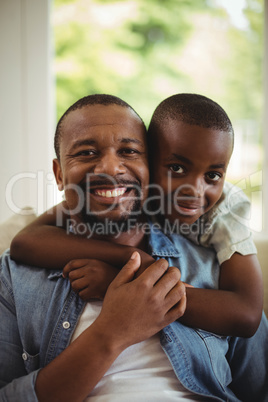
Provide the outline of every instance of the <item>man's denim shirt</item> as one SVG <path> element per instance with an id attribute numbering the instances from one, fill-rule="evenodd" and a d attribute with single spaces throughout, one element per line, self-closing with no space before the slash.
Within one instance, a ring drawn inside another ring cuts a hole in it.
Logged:
<path id="1" fill-rule="evenodd" d="M 35 390 L 35 382 L 39 369 L 47 365 L 68 346 L 74 330 L 85 304 L 71 288 L 68 280 L 63 278 L 60 271 L 54 271 L 20 265 L 11 260 L 8 251 L 1 257 L 0 289 L 0 401 L 37 401 Z M 184 386 L 194 392 L 208 397 L 213 396 L 215 400 L 227 400 L 234 401 L 238 400 L 227 387 L 231 380 L 231 372 L 225 357 L 228 347 L 226 338 L 218 336 L 202 331 L 191 329 L 176 322 L 163 329 L 160 336 L 161 344 L 169 359 L 178 377 Z M 187 240 L 178 236 L 174 237 L 173 242 L 159 231 L 152 228 L 150 242 L 152 255 L 168 259 L 169 263 L 180 268 L 182 275 L 182 280 L 199 287 L 214 288 L 218 287 L 219 268 L 213 251 L 192 244 Z"/>

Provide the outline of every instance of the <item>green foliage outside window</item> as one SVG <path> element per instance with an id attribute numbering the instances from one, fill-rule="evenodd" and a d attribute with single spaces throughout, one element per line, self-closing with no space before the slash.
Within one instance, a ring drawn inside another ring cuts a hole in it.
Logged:
<path id="1" fill-rule="evenodd" d="M 86 95 L 96 93 L 109 93 L 120 97 L 132 105 L 148 125 L 152 112 L 161 100 L 175 93 L 184 92 L 195 92 L 210 97 L 224 107 L 232 120 L 235 130 L 235 154 L 231 160 L 235 163 L 230 167 L 231 175 L 229 179 L 236 183 L 240 180 L 251 182 L 253 173 L 261 170 L 263 156 L 261 140 L 262 136 L 263 106 L 264 0 L 245 0 L 244 14 L 246 25 L 242 28 L 233 24 L 228 12 L 220 5 L 225 3 L 220 0 L 54 0 L 52 22 L 54 31 L 55 57 L 54 67 L 56 76 L 57 118 L 76 100 Z M 261 210 L 258 203 L 256 210 Z"/>

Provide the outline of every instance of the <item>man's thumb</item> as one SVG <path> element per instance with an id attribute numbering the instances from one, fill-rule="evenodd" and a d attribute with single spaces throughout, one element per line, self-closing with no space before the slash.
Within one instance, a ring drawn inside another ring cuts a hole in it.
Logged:
<path id="1" fill-rule="evenodd" d="M 140 255 L 137 251 L 133 252 L 133 253 L 128 261 L 123 267 L 119 273 L 114 281 L 118 285 L 129 282 L 133 279 L 135 274 L 139 268 L 141 264 L 141 259 Z"/>

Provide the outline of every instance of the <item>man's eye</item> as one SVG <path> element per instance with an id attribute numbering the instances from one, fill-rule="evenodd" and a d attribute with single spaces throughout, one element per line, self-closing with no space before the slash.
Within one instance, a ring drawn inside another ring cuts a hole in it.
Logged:
<path id="1" fill-rule="evenodd" d="M 140 154 L 140 152 L 136 149 L 130 148 L 126 148 L 121 150 L 121 154 L 132 155 L 136 154 Z"/>
<path id="2" fill-rule="evenodd" d="M 184 173 L 185 170 L 184 169 L 181 165 L 177 164 L 173 164 L 169 166 L 170 170 L 174 172 L 179 174 Z"/>
<path id="3" fill-rule="evenodd" d="M 77 156 L 91 156 L 96 154 L 96 151 L 92 150 L 81 150 L 83 151 L 79 151 L 76 155 Z"/>
<path id="4" fill-rule="evenodd" d="M 206 174 L 206 176 L 209 180 L 213 181 L 217 181 L 221 179 L 222 175 L 218 173 L 214 172 L 210 172 Z"/>

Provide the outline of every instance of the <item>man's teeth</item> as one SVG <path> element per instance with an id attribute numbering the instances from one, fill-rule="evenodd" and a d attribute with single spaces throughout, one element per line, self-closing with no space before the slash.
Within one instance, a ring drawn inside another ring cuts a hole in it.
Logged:
<path id="1" fill-rule="evenodd" d="M 117 197 L 123 195 L 126 191 L 126 189 L 120 188 L 122 189 L 106 190 L 95 190 L 95 194 L 100 196 L 108 198 Z"/>

